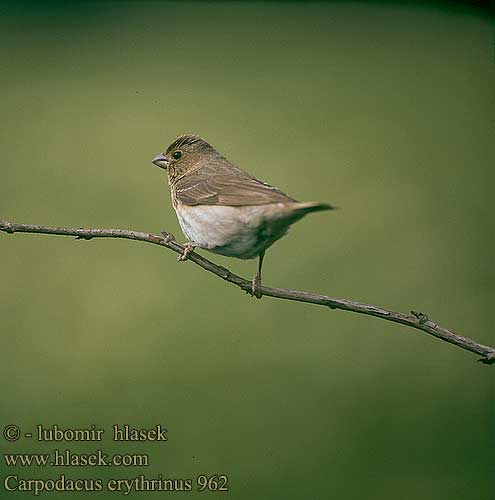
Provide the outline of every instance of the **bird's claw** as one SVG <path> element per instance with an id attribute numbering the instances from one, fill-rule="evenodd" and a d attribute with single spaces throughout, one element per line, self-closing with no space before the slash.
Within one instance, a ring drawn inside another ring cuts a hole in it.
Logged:
<path id="1" fill-rule="evenodd" d="M 182 253 L 179 256 L 177 260 L 179 261 L 177 262 L 183 262 L 187 260 L 190 253 L 191 253 L 194 251 L 195 247 L 193 244 L 189 243 L 187 243 L 184 247 L 184 249 Z"/>

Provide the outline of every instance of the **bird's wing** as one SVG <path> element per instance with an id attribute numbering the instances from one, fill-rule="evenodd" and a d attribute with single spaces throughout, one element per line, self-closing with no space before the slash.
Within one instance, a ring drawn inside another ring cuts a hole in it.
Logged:
<path id="1" fill-rule="evenodd" d="M 176 197 L 181 204 L 190 205 L 250 206 L 277 203 L 284 203 L 296 201 L 278 189 L 259 180 L 223 159 L 214 163 L 209 163 L 179 179 L 176 185 Z"/>

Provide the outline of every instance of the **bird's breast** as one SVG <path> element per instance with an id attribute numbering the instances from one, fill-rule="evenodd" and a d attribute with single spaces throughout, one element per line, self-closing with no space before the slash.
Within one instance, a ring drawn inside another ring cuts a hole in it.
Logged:
<path id="1" fill-rule="evenodd" d="M 290 223 L 282 223 L 273 220 L 270 215 L 276 207 L 263 205 L 259 206 L 238 207 L 211 205 L 203 205 L 189 206 L 176 203 L 174 206 L 180 226 L 186 238 L 198 246 L 220 254 L 245 259 L 254 258 L 274 242 L 286 233 Z"/>

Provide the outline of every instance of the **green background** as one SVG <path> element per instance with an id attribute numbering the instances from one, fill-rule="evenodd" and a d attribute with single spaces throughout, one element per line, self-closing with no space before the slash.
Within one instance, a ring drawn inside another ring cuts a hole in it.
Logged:
<path id="1" fill-rule="evenodd" d="M 165 229 L 182 238 L 170 201 L 165 175 L 149 161 L 181 132 L 199 133 L 234 162 L 299 199 L 333 202 L 342 210 L 308 216 L 266 254 L 264 280 L 267 285 L 312 290 L 401 310 L 419 309 L 439 323 L 486 344 L 493 344 L 493 88 L 493 22 L 483 11 L 446 4 L 342 3 L 158 3 L 10 3 L 0 4 L 1 126 L 0 220 L 75 227 L 118 227 L 156 232 Z M 0 378 L 2 385 L 0 424 L 17 424 L 27 433 L 38 424 L 82 428 L 94 424 L 107 430 L 105 442 L 77 444 L 0 441 L 2 452 L 49 452 L 56 448 L 77 452 L 150 453 L 149 468 L 9 468 L 0 460 L 1 475 L 18 474 L 20 478 L 56 477 L 129 478 L 137 476 L 179 478 L 222 473 L 230 476 L 229 493 L 168 493 L 185 497 L 320 499 L 486 500 L 493 485 L 493 369 L 475 362 L 477 356 L 406 327 L 350 313 L 267 298 L 256 300 L 189 263 L 177 264 L 175 254 L 158 247 L 122 240 L 79 241 L 55 236 L 0 234 Z M 112 443 L 109 433 L 113 424 L 149 427 L 161 423 L 170 430 L 168 443 Z M 205 255 L 245 277 L 253 276 L 257 263 Z M 28 497 L 31 493 L 6 493 L 0 484 L 2 498 Z M 127 498 L 156 497 L 167 493 L 140 493 Z M 52 492 L 47 498 L 73 497 Z M 120 497 L 103 491 L 100 498 Z"/>

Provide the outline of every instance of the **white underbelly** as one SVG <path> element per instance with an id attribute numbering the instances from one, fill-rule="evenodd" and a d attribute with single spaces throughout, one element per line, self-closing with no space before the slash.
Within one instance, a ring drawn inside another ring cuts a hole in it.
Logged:
<path id="1" fill-rule="evenodd" d="M 189 206 L 179 205 L 176 210 L 179 223 L 184 234 L 188 240 L 198 246 L 223 255 L 232 256 L 244 259 L 254 258 L 287 232 L 290 222 L 282 224 L 271 221 L 271 216 L 267 215 L 266 206 L 237 207 L 210 205 Z"/>

